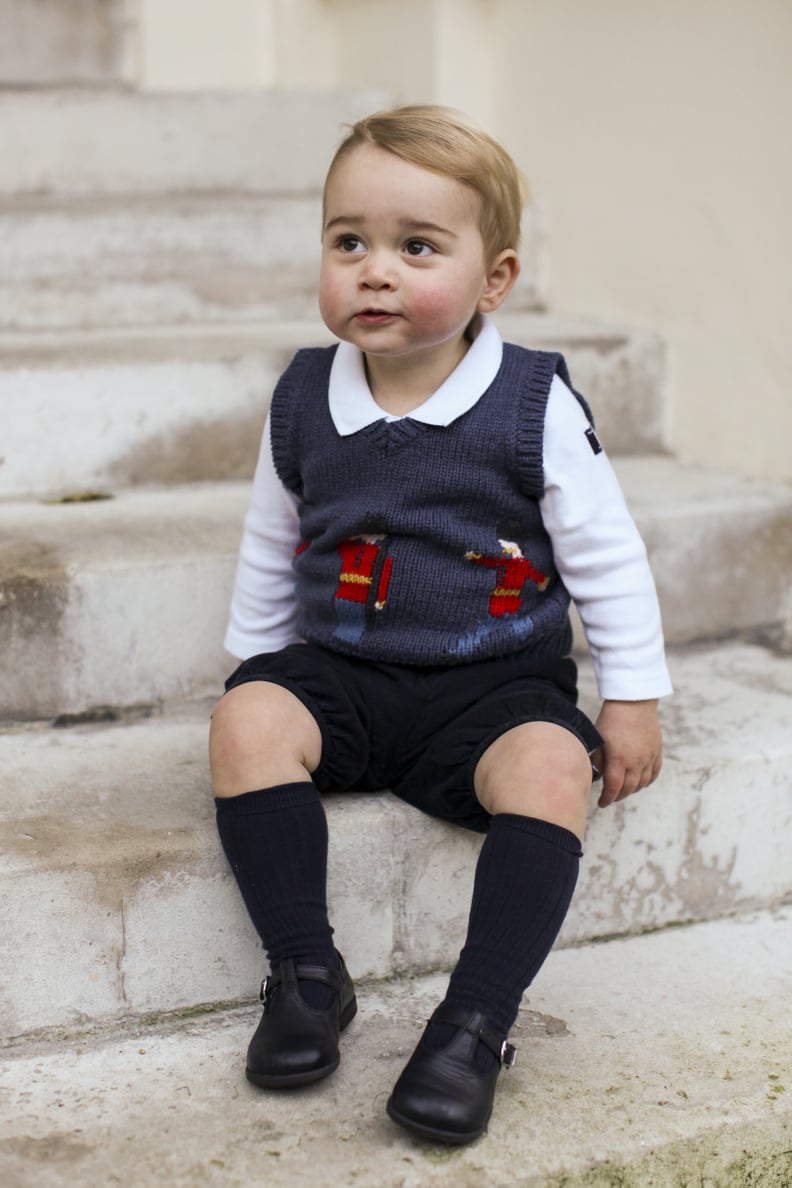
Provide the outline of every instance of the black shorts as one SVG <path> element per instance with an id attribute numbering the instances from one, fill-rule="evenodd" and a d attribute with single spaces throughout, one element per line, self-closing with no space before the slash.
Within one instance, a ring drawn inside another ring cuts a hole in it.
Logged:
<path id="1" fill-rule="evenodd" d="M 258 655 L 243 662 L 227 680 L 226 690 L 254 680 L 278 684 L 295 694 L 315 718 L 322 735 L 322 758 L 312 777 L 319 792 L 378 790 L 388 788 L 397 796 L 429 814 L 483 833 L 488 829 L 490 817 L 474 795 L 474 772 L 481 755 L 501 734 L 522 723 L 534 721 L 552 722 L 573 732 L 590 755 L 603 742 L 595 727 L 577 705 L 577 668 L 571 657 L 553 661 L 541 668 L 524 653 L 455 666 L 420 667 L 359 660 L 310 644 L 294 644 L 278 652 Z"/>

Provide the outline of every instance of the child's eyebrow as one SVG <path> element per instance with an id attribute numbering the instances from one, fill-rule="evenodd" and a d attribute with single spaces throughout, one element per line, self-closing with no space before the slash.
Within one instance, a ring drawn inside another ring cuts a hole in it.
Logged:
<path id="1" fill-rule="evenodd" d="M 363 221 L 363 216 L 357 215 L 340 215 L 326 221 L 324 229 L 327 231 L 338 225 L 344 224 L 349 225 L 357 224 Z"/>
<path id="2" fill-rule="evenodd" d="M 406 230 L 422 232 L 438 233 L 453 238 L 459 238 L 456 233 L 447 228 L 430 221 L 417 221 L 409 219 L 402 219 L 399 224 Z"/>
<path id="3" fill-rule="evenodd" d="M 397 221 L 404 232 L 441 234 L 450 238 L 458 238 L 457 234 L 449 229 L 430 221 L 402 218 Z M 326 232 L 338 225 L 354 226 L 365 223 L 366 219 L 364 214 L 352 215 L 345 215 L 341 214 L 327 221 L 324 228 Z"/>

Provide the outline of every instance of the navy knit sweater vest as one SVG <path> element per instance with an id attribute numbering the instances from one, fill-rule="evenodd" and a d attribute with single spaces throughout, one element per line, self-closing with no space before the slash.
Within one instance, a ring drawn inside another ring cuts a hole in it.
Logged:
<path id="1" fill-rule="evenodd" d="M 430 426 L 408 418 L 393 422 L 381 420 L 347 437 L 337 434 L 328 408 L 328 383 L 335 347 L 299 351 L 278 383 L 271 410 L 273 457 L 281 482 L 299 498 L 302 541 L 295 554 L 300 633 L 307 641 L 365 659 L 419 665 L 451 665 L 530 649 L 540 663 L 566 654 L 570 647 L 569 596 L 556 571 L 550 540 L 543 526 L 538 502 L 543 493 L 542 443 L 547 397 L 556 371 L 569 384 L 567 368 L 561 355 L 505 345 L 502 363 L 494 382 L 473 407 L 447 427 Z"/>

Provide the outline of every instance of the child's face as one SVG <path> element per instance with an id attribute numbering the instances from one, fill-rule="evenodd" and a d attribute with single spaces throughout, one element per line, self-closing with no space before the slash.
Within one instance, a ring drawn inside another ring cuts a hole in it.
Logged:
<path id="1" fill-rule="evenodd" d="M 368 355 L 396 359 L 422 352 L 429 363 L 444 354 L 458 353 L 469 322 L 477 311 L 495 308 L 502 298 L 492 301 L 489 270 L 479 226 L 479 197 L 468 185 L 412 164 L 377 146 L 362 145 L 337 162 L 327 185 L 319 299 L 322 318 L 336 337 L 354 344 Z"/>

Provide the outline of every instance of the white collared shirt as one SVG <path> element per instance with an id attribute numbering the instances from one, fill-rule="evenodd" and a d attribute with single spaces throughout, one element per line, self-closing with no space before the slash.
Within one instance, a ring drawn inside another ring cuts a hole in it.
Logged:
<path id="1" fill-rule="evenodd" d="M 580 403 L 557 374 L 551 385 L 545 416 L 543 465 L 546 491 L 539 503 L 543 524 L 551 540 L 557 569 L 579 612 L 603 700 L 644 700 L 672 692 L 665 658 L 659 607 L 644 544 L 629 513 L 618 480 L 604 452 L 594 454 L 584 434 L 590 426 Z M 300 539 L 298 501 L 281 483 L 274 466 L 268 417 L 245 524 L 225 645 L 230 654 L 243 659 L 261 652 L 277 650 L 298 639 L 292 558 Z M 436 426 L 446 426 L 471 409 L 495 379 L 501 364 L 503 344 L 495 324 L 482 316 L 474 341 L 456 369 L 422 405 L 408 413 L 411 419 Z M 351 435 L 377 420 L 398 420 L 378 406 L 368 387 L 362 352 L 341 341 L 333 359 L 327 400 L 334 425 L 340 436 Z"/>

